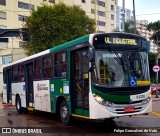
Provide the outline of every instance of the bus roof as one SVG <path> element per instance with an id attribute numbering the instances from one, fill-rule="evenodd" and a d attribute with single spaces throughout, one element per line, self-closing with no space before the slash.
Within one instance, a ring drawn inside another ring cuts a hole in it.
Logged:
<path id="1" fill-rule="evenodd" d="M 60 45 L 52 48 L 51 47 L 50 52 L 53 52 L 67 48 L 72 46 L 75 45 L 82 43 L 89 40 L 89 35 L 88 35 L 81 37 L 66 43 Z"/>

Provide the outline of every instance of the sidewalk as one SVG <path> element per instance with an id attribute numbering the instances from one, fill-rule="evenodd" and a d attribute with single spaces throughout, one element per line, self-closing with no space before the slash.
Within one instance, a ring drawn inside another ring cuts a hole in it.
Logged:
<path id="1" fill-rule="evenodd" d="M 159 98 L 155 98 L 156 96 L 156 95 L 152 95 L 152 100 L 155 101 L 160 101 L 160 100 L 160 95 L 158 95 Z"/>
<path id="2" fill-rule="evenodd" d="M 0 109 L 9 108 L 16 107 L 10 104 L 3 104 L 2 101 L 2 96 L 0 96 Z"/>

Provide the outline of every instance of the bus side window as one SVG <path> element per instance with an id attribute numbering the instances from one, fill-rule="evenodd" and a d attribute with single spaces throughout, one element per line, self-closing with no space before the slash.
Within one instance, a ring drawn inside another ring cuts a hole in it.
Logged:
<path id="1" fill-rule="evenodd" d="M 17 82 L 18 80 L 18 65 L 14 65 L 12 68 L 12 76 L 13 74 L 12 78 L 12 82 Z"/>
<path id="2" fill-rule="evenodd" d="M 23 83 L 24 79 L 24 65 L 23 64 L 19 64 L 18 75 L 18 81 L 22 81 Z"/>
<path id="3" fill-rule="evenodd" d="M 55 65 L 54 70 L 54 77 L 66 77 L 67 75 L 67 66 L 66 55 L 66 51 L 61 51 L 63 52 L 56 53 L 54 56 L 54 61 Z"/>
<path id="4" fill-rule="evenodd" d="M 42 60 L 42 62 L 43 66 L 42 64 L 43 68 L 43 72 L 42 70 L 43 75 L 42 73 L 44 79 L 52 78 L 53 76 L 52 77 L 53 73 L 52 75 L 53 71 L 52 65 L 53 63 L 52 64 L 52 59 L 51 55 L 47 55 L 49 56 L 45 56 Z"/>
<path id="5" fill-rule="evenodd" d="M 41 80 L 41 74 L 42 76 L 41 69 L 41 58 L 39 58 L 35 60 L 34 65 L 34 79 L 37 80 Z"/>

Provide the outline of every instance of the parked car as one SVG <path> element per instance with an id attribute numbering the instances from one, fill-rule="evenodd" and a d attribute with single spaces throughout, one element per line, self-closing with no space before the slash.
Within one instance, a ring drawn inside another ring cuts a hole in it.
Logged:
<path id="1" fill-rule="evenodd" d="M 157 88 L 160 93 L 160 84 L 158 84 Z"/>
<path id="2" fill-rule="evenodd" d="M 156 84 L 151 84 L 151 93 L 154 94 L 156 93 Z M 159 94 L 160 92 L 160 84 L 159 83 L 157 87 Z"/>
<path id="3" fill-rule="evenodd" d="M 155 84 L 151 84 L 151 93 L 154 94 L 156 93 L 156 85 Z"/>

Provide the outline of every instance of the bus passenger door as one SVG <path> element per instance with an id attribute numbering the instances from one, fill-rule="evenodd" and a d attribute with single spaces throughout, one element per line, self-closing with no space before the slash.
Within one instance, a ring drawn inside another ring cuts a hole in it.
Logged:
<path id="1" fill-rule="evenodd" d="M 71 54 L 71 89 L 72 105 L 72 109 L 73 113 L 86 116 L 89 116 L 89 110 L 88 112 L 89 106 L 89 75 L 88 77 L 89 69 L 88 52 L 88 48 L 87 48 L 76 51 L 73 51 Z"/>
<path id="2" fill-rule="evenodd" d="M 11 76 L 11 69 L 7 69 L 7 77 L 6 82 L 7 96 L 7 103 L 12 103 L 11 100 L 12 102 L 12 97 L 11 84 L 11 79 L 12 81 Z"/>
<path id="3" fill-rule="evenodd" d="M 33 63 L 28 63 L 30 64 L 26 64 L 26 106 L 29 107 L 34 107 L 33 102 L 34 104 L 34 100 L 33 87 Z"/>

